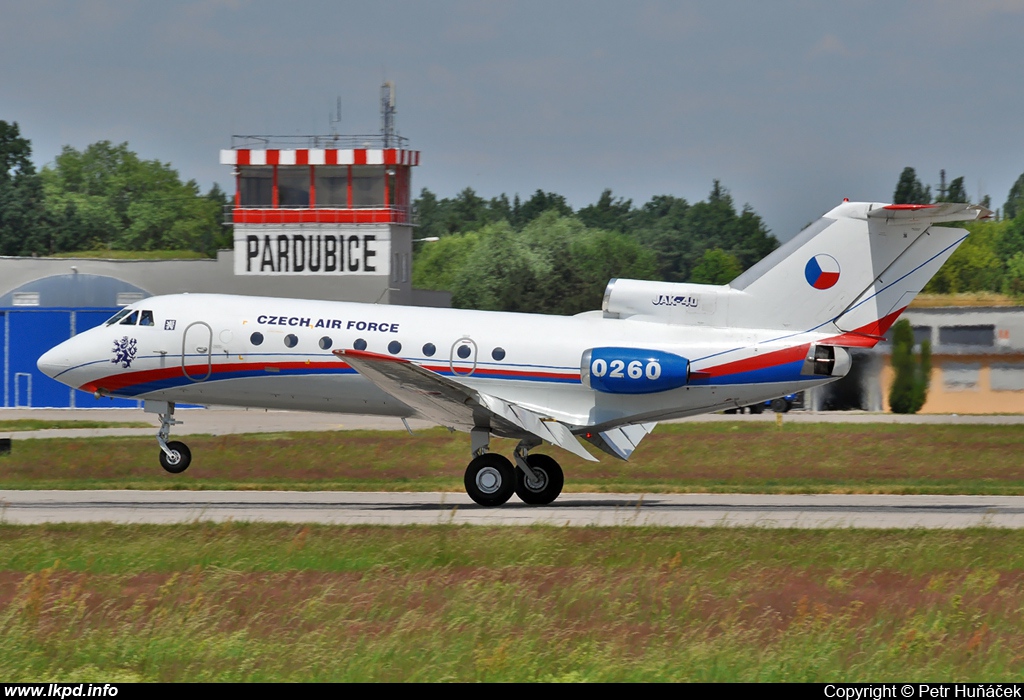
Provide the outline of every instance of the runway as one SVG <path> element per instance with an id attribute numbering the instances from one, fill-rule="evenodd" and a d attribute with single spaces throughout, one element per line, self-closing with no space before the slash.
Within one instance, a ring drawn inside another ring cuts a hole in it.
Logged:
<path id="1" fill-rule="evenodd" d="M 951 529 L 975 527 L 1024 528 L 1024 496 L 823 495 L 624 494 L 564 493 L 553 505 L 544 507 L 527 506 L 514 499 L 501 508 L 481 508 L 462 493 L 303 492 L 265 491 L 0 491 L 0 521 L 11 524 L 70 523 L 99 522 L 164 524 L 203 521 L 241 521 L 337 524 L 412 525 L 460 524 L 474 525 L 624 526 L 810 528 L 904 528 Z"/>

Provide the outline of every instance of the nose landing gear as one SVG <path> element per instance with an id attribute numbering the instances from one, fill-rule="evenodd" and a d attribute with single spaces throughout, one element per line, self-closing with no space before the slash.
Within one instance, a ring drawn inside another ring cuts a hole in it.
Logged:
<path id="1" fill-rule="evenodd" d="M 189 449 L 182 441 L 169 441 L 171 426 L 183 424 L 173 418 L 174 408 L 174 402 L 147 401 L 144 404 L 144 412 L 157 413 L 161 421 L 160 429 L 157 435 L 157 440 L 161 450 L 159 457 L 161 467 L 171 474 L 183 473 L 189 466 L 191 462 L 191 453 Z"/>

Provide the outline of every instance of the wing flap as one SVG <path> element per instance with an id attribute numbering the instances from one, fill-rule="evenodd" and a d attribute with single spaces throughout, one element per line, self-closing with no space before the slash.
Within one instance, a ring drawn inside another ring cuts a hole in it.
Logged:
<path id="1" fill-rule="evenodd" d="M 481 392 L 403 359 L 391 356 L 355 350 L 337 350 L 333 353 L 379 388 L 437 423 L 467 429 L 478 427 L 481 416 L 502 423 L 511 428 L 517 428 L 543 440 L 559 446 L 588 461 L 598 461 L 585 450 L 567 426 L 524 407 Z"/>
<path id="2" fill-rule="evenodd" d="M 643 438 L 655 429 L 656 422 L 640 424 L 621 426 L 590 435 L 586 439 L 603 451 L 622 460 L 627 460 Z"/>

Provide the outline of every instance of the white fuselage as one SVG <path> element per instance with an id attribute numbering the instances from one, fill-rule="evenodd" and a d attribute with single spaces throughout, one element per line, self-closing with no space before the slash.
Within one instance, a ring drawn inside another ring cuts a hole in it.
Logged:
<path id="1" fill-rule="evenodd" d="M 170 402 L 401 416 L 413 416 L 416 412 L 359 375 L 331 351 L 352 348 L 403 358 L 476 389 L 576 426 L 600 426 L 684 416 L 758 402 L 836 379 L 800 372 L 809 348 L 829 337 L 823 333 L 699 327 L 604 317 L 600 311 L 570 317 L 225 295 L 185 294 L 149 298 L 128 307 L 129 311 L 151 312 L 146 326 L 130 322 L 134 314 L 74 336 L 39 358 L 39 369 L 65 384 L 98 394 Z M 595 391 L 581 382 L 581 357 L 595 347 L 623 347 L 668 352 L 688 359 L 695 379 L 683 387 L 654 393 L 612 394 Z"/>

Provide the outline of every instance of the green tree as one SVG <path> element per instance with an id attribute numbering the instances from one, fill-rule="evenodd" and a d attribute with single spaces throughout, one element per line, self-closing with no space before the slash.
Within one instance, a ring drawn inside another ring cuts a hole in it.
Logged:
<path id="1" fill-rule="evenodd" d="M 707 200 L 691 205 L 684 200 L 665 196 L 654 198 L 636 212 L 633 235 L 656 254 L 659 266 L 659 276 L 666 281 L 695 281 L 694 272 L 708 250 L 717 248 L 735 257 L 742 269 L 748 268 L 777 247 L 778 242 L 765 226 L 762 219 L 747 205 L 738 214 L 729 191 L 716 179 Z"/>
<path id="2" fill-rule="evenodd" d="M 222 224 L 225 196 L 216 185 L 205 197 L 194 180 L 183 182 L 169 164 L 153 160 L 142 160 L 123 143 L 115 146 L 106 140 L 90 145 L 83 152 L 66 145 L 51 167 L 44 168 L 42 174 L 48 211 L 52 220 L 59 223 L 64 234 L 58 239 L 62 244 L 130 250 L 184 249 L 213 254 L 218 247 L 227 244 L 230 234 Z"/>
<path id="3" fill-rule="evenodd" d="M 892 355 L 891 360 L 895 375 L 889 394 L 889 404 L 891 412 L 903 414 L 916 413 L 923 405 L 927 397 L 931 368 L 931 350 L 929 341 L 923 341 L 920 358 L 915 357 L 913 331 L 909 321 L 902 319 L 893 326 L 892 347 Z"/>
<path id="4" fill-rule="evenodd" d="M 508 222 L 487 225 L 479 231 L 479 241 L 468 253 L 464 262 L 455 272 L 451 289 L 453 305 L 458 308 L 528 312 L 535 310 L 530 302 L 535 289 L 548 277 L 551 268 L 544 257 L 531 250 L 523 237 L 518 235 Z"/>
<path id="5" fill-rule="evenodd" d="M 556 210 L 549 210 L 527 225 L 520 234 L 528 246 L 543 262 L 545 276 L 528 297 L 528 310 L 544 313 L 573 314 L 600 308 L 603 292 L 609 280 L 615 277 L 650 279 L 656 274 L 655 256 L 635 240 L 617 232 L 588 228 L 576 217 L 559 215 Z"/>
<path id="6" fill-rule="evenodd" d="M 964 224 L 969 233 L 966 239 L 926 285 L 924 291 L 928 293 L 952 294 L 975 291 L 1001 291 L 1003 285 L 1004 265 L 1003 261 L 1016 251 L 1008 247 L 1005 256 L 1000 254 L 1000 249 L 1008 244 L 1004 243 L 1005 232 L 1003 223 L 977 221 Z"/>
<path id="7" fill-rule="evenodd" d="M 45 212 L 42 182 L 31 160 L 31 146 L 29 141 L 21 136 L 18 124 L 0 121 L 0 255 L 27 255 L 48 253 L 51 232 Z"/>
<path id="8" fill-rule="evenodd" d="M 454 290 L 456 276 L 479 241 L 481 236 L 473 231 L 463 234 L 456 234 L 443 237 L 436 241 L 421 243 L 414 248 L 412 283 L 416 288 L 435 290 Z"/>
<path id="9" fill-rule="evenodd" d="M 1006 219 L 1014 219 L 1018 213 L 1024 212 L 1024 174 L 1021 174 L 1017 179 L 1009 191 L 1007 199 L 1003 207 L 1002 217 Z"/>
<path id="10" fill-rule="evenodd" d="M 893 197 L 893 203 L 898 204 L 926 204 L 931 203 L 931 194 L 930 187 L 924 186 L 917 177 L 914 168 L 910 167 L 905 167 L 899 178 Z"/>
<path id="11" fill-rule="evenodd" d="M 586 228 L 576 217 L 559 215 L 556 210 L 548 210 L 518 232 L 506 221 L 490 224 L 477 231 L 450 235 L 418 251 L 414 262 L 413 281 L 415 286 L 452 291 L 454 307 L 462 308 L 558 314 L 572 314 L 599 308 L 605 286 L 612 277 L 651 278 L 657 273 L 654 254 L 629 237 L 619 233 Z"/>
<path id="12" fill-rule="evenodd" d="M 564 196 L 551 192 L 544 192 L 538 188 L 531 197 L 520 205 L 517 218 L 512 223 L 517 228 L 521 228 L 546 212 L 553 211 L 562 216 L 573 216 L 574 212 L 567 202 Z"/>
<path id="13" fill-rule="evenodd" d="M 738 213 L 728 190 L 716 179 L 707 201 L 691 205 L 684 199 L 668 195 L 658 195 L 638 209 L 605 189 L 597 203 L 582 208 L 575 216 L 562 195 L 538 190 L 524 203 L 517 194 L 511 202 L 505 193 L 487 201 L 468 188 L 454 199 L 439 199 L 425 188 L 417 200 L 421 237 L 458 237 L 449 245 L 428 244 L 415 251 L 413 281 L 417 287 L 451 290 L 454 305 L 470 308 L 494 308 L 569 313 L 596 308 L 609 277 L 627 277 L 676 281 L 726 282 L 779 246 L 760 217 L 747 205 Z M 508 254 L 525 278 L 542 280 L 541 285 L 520 294 L 505 284 L 507 273 L 484 259 L 488 255 Z M 522 236 L 509 238 L 507 230 L 493 227 L 505 221 Z M 456 282 L 461 265 L 473 268 Z M 477 278 L 486 273 L 494 278 L 486 283 Z"/>
<path id="14" fill-rule="evenodd" d="M 580 209 L 576 215 L 586 227 L 621 232 L 627 232 L 631 227 L 631 217 L 633 210 L 631 200 L 613 199 L 611 189 L 605 189 L 596 203 Z"/>
<path id="15" fill-rule="evenodd" d="M 966 203 L 969 201 L 964 182 L 964 177 L 960 176 L 951 180 L 944 202 Z"/>
<path id="16" fill-rule="evenodd" d="M 706 251 L 695 267 L 691 276 L 691 281 L 695 283 L 718 285 L 726 284 L 737 277 L 742 271 L 740 264 L 735 256 L 719 248 L 714 248 Z"/>

